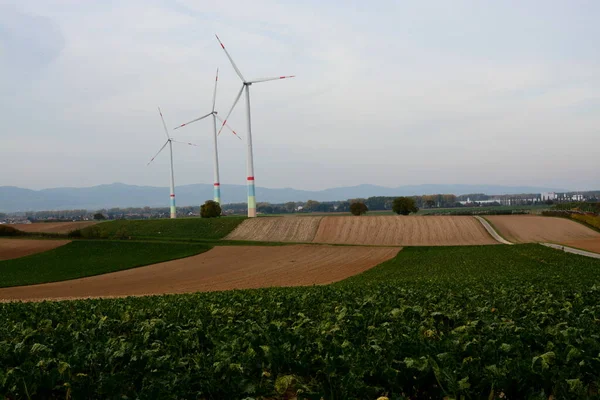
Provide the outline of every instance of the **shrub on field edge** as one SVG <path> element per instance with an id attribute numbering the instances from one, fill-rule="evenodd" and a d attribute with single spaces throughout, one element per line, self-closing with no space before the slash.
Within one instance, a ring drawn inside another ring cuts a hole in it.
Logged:
<path id="1" fill-rule="evenodd" d="M 0 236 L 21 236 L 25 233 L 15 228 L 10 226 L 0 225 Z"/>
<path id="2" fill-rule="evenodd" d="M 358 216 L 364 214 L 368 211 L 368 207 L 362 202 L 355 202 L 350 205 L 350 211 L 353 215 Z"/>
<path id="3" fill-rule="evenodd" d="M 216 202 L 212 200 L 208 200 L 201 206 L 200 213 L 202 218 L 209 218 L 220 217 L 222 212 L 220 205 Z"/>

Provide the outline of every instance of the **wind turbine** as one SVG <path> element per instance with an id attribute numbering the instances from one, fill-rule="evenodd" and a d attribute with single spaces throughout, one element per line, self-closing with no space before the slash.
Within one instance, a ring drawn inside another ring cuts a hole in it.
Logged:
<path id="1" fill-rule="evenodd" d="M 214 153 L 214 190 L 214 202 L 221 203 L 220 189 L 219 168 L 218 153 L 217 136 L 221 132 L 217 133 L 216 124 L 216 120 L 218 119 L 225 125 L 225 121 L 220 118 L 217 111 L 215 111 L 216 94 L 218 79 L 218 69 L 217 69 L 214 89 L 213 96 L 213 100 L 212 111 L 205 115 L 183 124 L 173 129 L 175 130 L 178 129 L 194 122 L 196 122 L 206 118 L 212 115 L 213 119 L 213 131 Z M 232 128 L 227 125 L 228 129 L 230 129 L 233 134 L 241 140 L 241 138 Z"/>
<path id="2" fill-rule="evenodd" d="M 253 155 L 251 129 L 250 95 L 250 86 L 255 83 L 263 82 L 288 78 L 292 78 L 295 76 L 283 76 L 267 78 L 262 78 L 248 81 L 244 78 L 223 44 L 217 35 L 215 35 L 233 67 L 236 73 L 242 81 L 242 86 L 229 112 L 225 118 L 219 132 L 220 133 L 240 98 L 245 88 L 246 92 L 246 99 L 247 131 L 247 178 L 248 200 L 248 217 L 256 217 L 255 179 L 254 174 Z"/>
<path id="3" fill-rule="evenodd" d="M 170 158 L 170 170 L 171 174 L 170 179 L 170 218 L 176 218 L 176 211 L 174 185 L 173 153 L 172 148 L 172 143 L 174 142 L 181 143 L 193 146 L 198 146 L 191 143 L 180 142 L 170 137 L 161 111 L 159 106 L 158 110 L 161 117 L 162 122 L 165 133 L 167 137 L 167 140 L 155 155 L 151 159 L 148 163 L 147 166 L 154 161 L 154 160 L 162 151 L 169 144 Z"/>

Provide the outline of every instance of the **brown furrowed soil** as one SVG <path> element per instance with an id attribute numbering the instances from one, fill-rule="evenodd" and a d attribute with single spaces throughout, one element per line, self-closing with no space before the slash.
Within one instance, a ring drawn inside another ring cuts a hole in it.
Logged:
<path id="1" fill-rule="evenodd" d="M 40 240 L 18 239 L 6 239 L 2 238 L 0 241 L 0 260 L 5 260 L 23 257 L 29 255 L 47 251 L 66 244 L 70 242 L 69 240 Z"/>
<path id="2" fill-rule="evenodd" d="M 432 246 L 455 245 L 471 245 L 498 244 L 475 218 L 468 216 L 351 216 L 347 217 L 323 217 L 313 241 L 319 243 L 367 245 Z"/>
<path id="3" fill-rule="evenodd" d="M 273 247 L 249 246 L 230 246 L 216 247 L 205 253 L 183 259 L 91 277 L 61 282 L 0 289 L 0 301 L 84 298 L 93 297 L 118 297 L 132 295 L 144 295 L 272 287 L 301 286 L 332 283 L 367 270 L 395 256 L 400 249 L 399 247 L 351 247 L 308 245 L 292 245 Z"/>
<path id="4" fill-rule="evenodd" d="M 484 217 L 491 222 L 496 230 L 505 238 L 510 241 L 517 243 L 546 242 L 566 244 L 571 242 L 589 239 L 600 239 L 600 233 L 588 228 L 581 224 L 564 218 L 526 215 L 498 215 Z"/>
<path id="5" fill-rule="evenodd" d="M 15 224 L 7 225 L 14 227 L 14 228 L 24 232 L 49 233 L 58 233 L 65 234 L 75 230 L 84 228 L 98 223 L 94 221 L 78 221 L 76 222 L 57 222 L 43 223 L 21 224 Z"/>
<path id="6" fill-rule="evenodd" d="M 596 239 L 587 239 L 568 242 L 565 242 L 564 245 L 593 252 L 600 254 L 600 238 Z"/>
<path id="7" fill-rule="evenodd" d="M 247 219 L 225 238 L 227 239 L 236 240 L 268 241 L 279 242 L 311 242 L 315 235 L 322 217 L 264 217 L 260 218 Z"/>

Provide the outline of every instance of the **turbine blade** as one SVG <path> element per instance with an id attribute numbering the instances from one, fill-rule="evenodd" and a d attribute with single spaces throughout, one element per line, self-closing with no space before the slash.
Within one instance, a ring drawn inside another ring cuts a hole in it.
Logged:
<path id="1" fill-rule="evenodd" d="M 213 104 L 212 109 L 213 113 L 215 111 L 216 97 L 217 88 L 218 78 L 218 71 L 219 73 L 218 67 L 216 71 L 216 76 L 214 89 L 213 96 Z"/>
<path id="2" fill-rule="evenodd" d="M 291 78 L 293 78 L 296 76 L 280 76 L 278 77 L 262 78 L 258 79 L 248 82 L 249 83 L 256 83 L 269 81 L 276 80 Z"/>
<path id="3" fill-rule="evenodd" d="M 228 119 L 239 100 L 245 87 L 245 85 L 243 84 L 232 106 L 224 120 L 222 125 L 218 132 L 218 134 L 220 134 Z"/>
<path id="4" fill-rule="evenodd" d="M 167 145 L 171 139 L 170 139 L 165 142 L 165 143 L 160 149 L 151 159 L 147 164 L 147 166 L 154 161 L 154 160 L 162 151 Z"/>
<path id="5" fill-rule="evenodd" d="M 159 113 L 161 117 L 162 122 L 165 132 L 166 135 L 169 140 L 170 137 L 168 133 L 168 130 L 166 126 L 164 118 L 161 111 L 160 107 L 158 107 Z"/>
<path id="6" fill-rule="evenodd" d="M 170 140 L 173 142 L 174 142 L 188 145 L 197 147 L 201 147 L 198 145 L 193 143 L 180 141 L 173 139 Z"/>
<path id="7" fill-rule="evenodd" d="M 220 40 L 218 36 L 215 34 L 216 37 L 220 44 L 222 48 L 225 52 L 233 67 L 237 74 L 244 83 L 245 81 L 245 80 L 240 71 L 236 65 L 228 52 L 223 44 Z"/>
<path id="8" fill-rule="evenodd" d="M 212 112 L 203 116 L 190 121 L 183 124 L 173 129 L 175 130 L 185 126 L 194 122 L 200 121 L 201 120 L 213 114 L 212 113 Z"/>
<path id="9" fill-rule="evenodd" d="M 227 124 L 217 115 L 216 116 L 222 123 L 223 121 L 223 126 L 226 126 L 235 136 L 241 140 L 243 140 L 242 139 L 235 130 L 234 130 Z"/>

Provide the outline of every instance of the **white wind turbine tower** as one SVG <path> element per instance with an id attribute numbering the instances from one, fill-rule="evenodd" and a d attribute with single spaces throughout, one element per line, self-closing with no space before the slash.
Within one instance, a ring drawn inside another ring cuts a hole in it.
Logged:
<path id="1" fill-rule="evenodd" d="M 220 44 L 232 65 L 236 73 L 242 81 L 242 86 L 229 112 L 225 118 L 219 132 L 220 133 L 240 98 L 245 87 L 246 91 L 246 103 L 247 125 L 247 177 L 248 199 L 248 217 L 256 217 L 255 179 L 254 175 L 253 154 L 252 146 L 251 125 L 250 100 L 250 86 L 254 83 L 263 82 L 288 78 L 292 78 L 295 76 L 281 76 L 268 78 L 264 78 L 247 81 L 242 75 L 240 71 L 234 62 L 217 35 L 215 35 Z"/>
<path id="2" fill-rule="evenodd" d="M 175 193 L 174 188 L 174 178 L 173 159 L 172 142 L 182 143 L 193 146 L 198 146 L 191 143 L 180 142 L 172 138 L 169 134 L 160 107 L 158 109 L 160 114 L 164 130 L 167 137 L 167 140 L 155 155 L 151 159 L 147 165 L 153 162 L 154 160 L 162 151 L 169 144 L 170 158 L 170 218 L 174 219 L 176 216 Z"/>
<path id="3" fill-rule="evenodd" d="M 213 186 L 214 196 L 214 201 L 221 204 L 219 169 L 218 152 L 217 137 L 218 135 L 216 127 L 216 119 L 218 119 L 225 125 L 225 121 L 218 116 L 218 112 L 215 111 L 216 95 L 218 79 L 218 69 L 217 69 L 214 89 L 213 96 L 212 111 L 205 115 L 183 124 L 173 129 L 175 130 L 197 121 L 204 119 L 212 115 L 213 119 L 213 131 L 214 153 L 214 182 Z M 241 139 L 234 130 L 227 125 L 228 129 L 241 140 Z"/>

